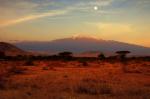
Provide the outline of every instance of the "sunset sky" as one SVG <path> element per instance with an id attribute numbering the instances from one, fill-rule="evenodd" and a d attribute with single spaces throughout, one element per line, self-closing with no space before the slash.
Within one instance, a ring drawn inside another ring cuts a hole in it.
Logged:
<path id="1" fill-rule="evenodd" d="M 130 43 L 141 45 L 145 46 L 150 47 L 150 0 L 0 0 L 0 41 L 14 42 L 15 41 L 48 41 L 61 38 L 65 38 L 79 35 L 100 38 L 98 39 L 112 40 Z"/>

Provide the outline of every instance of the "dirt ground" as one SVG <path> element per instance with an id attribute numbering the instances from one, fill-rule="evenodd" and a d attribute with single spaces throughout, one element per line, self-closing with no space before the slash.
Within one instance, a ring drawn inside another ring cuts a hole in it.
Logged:
<path id="1" fill-rule="evenodd" d="M 1 81 L 0 83 L 2 87 L 0 90 L 0 99 L 150 99 L 150 62 L 146 61 L 130 61 L 125 64 L 118 62 L 111 62 L 113 63 L 107 62 L 95 61 L 83 63 L 76 61 L 71 61 L 67 62 L 63 61 L 35 61 L 33 66 L 26 66 L 21 62 L 16 62 L 18 61 L 12 62 L 7 61 L 5 62 L 0 62 L 1 76 Z M 4 78 L 6 74 L 4 68 L 12 67 L 14 66 L 13 71 L 8 71 L 12 73 Z M 123 70 L 123 67 L 126 67 L 126 71 Z"/>

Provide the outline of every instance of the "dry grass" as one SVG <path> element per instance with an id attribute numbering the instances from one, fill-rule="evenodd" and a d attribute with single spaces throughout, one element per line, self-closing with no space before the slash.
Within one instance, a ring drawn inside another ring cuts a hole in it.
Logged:
<path id="1" fill-rule="evenodd" d="M 108 95 L 106 94 L 111 95 L 112 94 L 112 90 L 109 84 L 103 82 L 99 82 L 96 80 L 94 80 L 90 78 L 91 79 L 84 79 L 81 81 L 76 85 L 75 86 L 74 90 L 75 88 L 75 92 L 77 92 L 79 94 L 85 94 L 94 95 L 98 95 L 100 94 L 105 95 L 103 94 Z"/>
<path id="2" fill-rule="evenodd" d="M 0 82 L 0 99 L 149 99 L 150 95 L 150 77 L 149 73 L 150 67 L 150 62 L 146 62 L 142 61 L 141 62 L 131 61 L 128 62 L 126 67 L 129 72 L 122 72 L 122 63 L 116 63 L 118 62 L 113 63 L 95 61 L 91 62 L 87 62 L 89 66 L 80 66 L 85 64 L 79 62 L 73 61 L 68 62 L 58 61 L 37 61 L 33 63 L 37 66 L 24 66 L 24 62 L 12 62 L 6 61 L 8 62 L 1 62 L 0 71 L 1 69 Z"/>

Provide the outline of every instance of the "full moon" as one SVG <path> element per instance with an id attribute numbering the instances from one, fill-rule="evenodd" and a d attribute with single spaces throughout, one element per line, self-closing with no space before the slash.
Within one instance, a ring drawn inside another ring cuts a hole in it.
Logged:
<path id="1" fill-rule="evenodd" d="M 94 6 L 94 10 L 98 10 L 98 7 L 96 6 Z"/>

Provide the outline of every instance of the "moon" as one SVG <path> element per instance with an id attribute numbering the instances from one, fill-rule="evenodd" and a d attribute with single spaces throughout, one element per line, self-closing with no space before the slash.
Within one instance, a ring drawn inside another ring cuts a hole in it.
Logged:
<path id="1" fill-rule="evenodd" d="M 94 10 L 98 10 L 98 6 L 94 6 Z"/>

